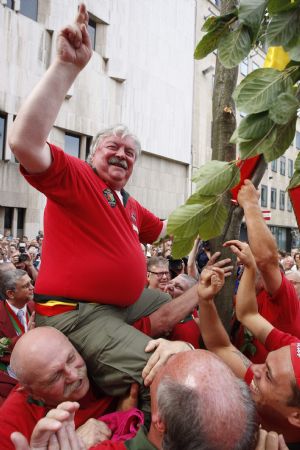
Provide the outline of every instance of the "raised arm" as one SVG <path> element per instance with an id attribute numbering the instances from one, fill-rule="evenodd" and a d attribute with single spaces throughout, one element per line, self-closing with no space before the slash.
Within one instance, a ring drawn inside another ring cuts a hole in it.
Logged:
<path id="1" fill-rule="evenodd" d="M 201 334 L 207 349 L 216 354 L 229 366 L 238 377 L 244 378 L 247 370 L 251 363 L 238 349 L 231 344 L 229 337 L 221 321 L 214 303 L 213 297 L 217 294 L 224 284 L 224 274 L 222 269 L 214 267 L 210 269 L 204 269 L 201 274 L 198 288 L 200 315 L 199 313 Z"/>
<path id="2" fill-rule="evenodd" d="M 250 248 L 254 256 L 256 263 L 265 283 L 267 291 L 272 295 L 279 289 L 282 279 L 279 267 L 277 252 L 277 245 L 262 215 L 259 203 L 259 194 L 258 192 L 250 180 L 245 180 L 244 184 L 239 191 L 237 199 L 239 204 L 244 210 L 245 217 Z"/>
<path id="3" fill-rule="evenodd" d="M 248 244 L 237 240 L 233 240 L 225 243 L 224 246 L 230 246 L 231 251 L 237 256 L 244 265 L 244 270 L 237 293 L 236 304 L 236 315 L 238 320 L 247 328 L 252 332 L 254 336 L 264 344 L 267 337 L 273 328 L 271 324 L 259 314 L 256 297 L 255 282 L 257 271 L 255 260 Z"/>
<path id="4" fill-rule="evenodd" d="M 185 318 L 189 314 L 191 313 L 198 304 L 198 296 L 197 292 L 198 290 L 197 286 L 193 286 L 181 295 L 170 302 L 163 305 L 149 316 L 151 327 L 151 337 L 159 337 L 171 331 L 175 325 Z M 210 259 L 206 266 L 209 267 L 213 265 L 224 269 L 224 276 L 226 277 L 231 275 L 233 267 L 231 264 L 233 262 L 228 258 L 217 261 L 220 255 L 220 252 L 216 252 Z"/>
<path id="5" fill-rule="evenodd" d="M 200 237 L 199 236 L 195 239 L 193 247 L 191 251 L 188 256 L 187 270 L 187 274 L 192 277 L 198 280 L 199 276 L 199 273 L 196 262 L 196 258 L 200 241 Z"/>
<path id="6" fill-rule="evenodd" d="M 57 41 L 57 56 L 45 74 L 22 106 L 14 122 L 9 135 L 9 143 L 13 152 L 18 160 L 29 173 L 39 173 L 45 171 L 51 164 L 51 153 L 46 141 L 66 94 L 77 76 L 88 62 L 92 54 L 91 43 L 87 30 L 88 14 L 85 5 L 80 4 L 74 24 L 66 27 L 60 31 Z"/>

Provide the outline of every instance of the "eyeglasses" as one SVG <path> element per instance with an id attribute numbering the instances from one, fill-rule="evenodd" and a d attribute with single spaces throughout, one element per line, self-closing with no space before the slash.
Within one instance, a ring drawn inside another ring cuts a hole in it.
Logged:
<path id="1" fill-rule="evenodd" d="M 170 277 L 170 275 L 169 271 L 157 272 L 152 271 L 148 270 L 148 272 L 149 272 L 156 275 L 158 279 L 164 278 L 162 277 L 164 276 L 168 278 Z"/>

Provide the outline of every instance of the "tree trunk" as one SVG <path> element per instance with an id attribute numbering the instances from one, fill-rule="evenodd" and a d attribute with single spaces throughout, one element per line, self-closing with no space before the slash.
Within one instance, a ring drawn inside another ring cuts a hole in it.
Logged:
<path id="1" fill-rule="evenodd" d="M 239 66 L 232 69 L 225 69 L 217 58 L 215 74 L 215 80 L 213 94 L 212 109 L 213 120 L 212 125 L 212 160 L 230 161 L 236 159 L 236 146 L 229 142 L 232 134 L 236 127 L 236 111 L 232 96 L 235 86 L 236 88 Z M 221 246 L 226 240 L 239 239 L 241 223 L 243 216 L 243 209 L 237 206 L 232 204 L 229 194 L 224 200 L 229 208 L 229 216 L 221 236 L 210 241 L 211 252 L 221 251 L 221 255 L 220 259 L 230 257 L 233 261 L 234 268 L 232 276 L 226 279 L 225 286 L 215 300 L 216 306 L 225 328 L 229 332 L 231 323 L 235 282 L 236 264 L 236 259 L 230 250 Z M 255 181 L 257 187 L 267 166 L 262 157 L 256 170 Z M 237 0 L 223 0 L 221 7 L 221 14 L 225 14 L 234 8 L 237 4 Z"/>

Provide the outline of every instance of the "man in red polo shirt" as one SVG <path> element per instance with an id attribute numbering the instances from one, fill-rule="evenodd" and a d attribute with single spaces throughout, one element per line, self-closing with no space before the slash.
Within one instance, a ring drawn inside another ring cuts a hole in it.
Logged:
<path id="1" fill-rule="evenodd" d="M 239 192 L 237 198 L 240 206 L 244 209 L 248 238 L 250 247 L 255 259 L 258 270 L 257 276 L 255 281 L 256 285 L 257 299 L 259 313 L 275 327 L 300 339 L 300 303 L 294 286 L 281 271 L 279 267 L 277 245 L 262 215 L 259 203 L 259 193 L 249 179 L 245 181 Z M 267 355 L 267 351 L 264 345 L 257 339 L 249 335 L 241 325 L 233 340 L 234 344 L 253 362 L 257 363 L 261 363 L 265 361 Z"/>
<path id="2" fill-rule="evenodd" d="M 263 428 L 283 434 L 290 449 L 298 449 L 300 444 L 300 366 L 300 340 L 275 328 L 259 314 L 255 294 L 254 284 L 256 273 L 255 261 L 248 244 L 237 241 L 230 241 L 225 245 L 230 245 L 231 250 L 239 257 L 245 267 L 237 294 L 236 311 L 238 319 L 265 345 L 269 353 L 264 364 L 253 364 L 232 345 L 218 315 L 213 299 L 224 283 L 224 275 L 222 269 L 218 268 L 207 270 L 202 275 L 203 284 L 207 291 L 205 296 L 203 288 L 200 299 L 200 323 L 202 336 L 207 348 L 222 358 L 229 366 L 237 376 L 245 380 L 249 385 L 253 398 L 257 405 Z"/>
<path id="3" fill-rule="evenodd" d="M 156 291 L 144 290 L 146 271 L 145 259 L 140 247 L 140 242 L 152 242 L 164 234 L 166 224 L 143 207 L 124 190 L 141 148 L 140 141 L 123 125 L 118 125 L 102 131 L 95 136 L 87 163 L 65 153 L 59 148 L 46 142 L 48 136 L 67 92 L 89 60 L 93 53 L 88 32 L 88 14 L 85 5 L 81 4 L 74 24 L 62 29 L 58 36 L 56 58 L 20 110 L 11 130 L 9 139 L 11 148 L 21 165 L 21 172 L 30 184 L 47 196 L 47 202 L 44 217 L 43 257 L 35 290 L 36 312 L 36 322 L 38 326 L 49 325 L 57 328 L 67 335 L 83 357 L 94 381 L 109 394 L 123 395 L 133 381 L 140 383 L 141 408 L 149 411 L 149 393 L 142 384 L 141 372 L 149 357 L 144 351 L 149 338 L 130 325 L 138 319 L 151 313 L 170 300 L 169 295 Z M 198 301 L 193 290 L 191 296 L 193 302 Z M 63 262 L 58 269 L 57 261 Z"/>

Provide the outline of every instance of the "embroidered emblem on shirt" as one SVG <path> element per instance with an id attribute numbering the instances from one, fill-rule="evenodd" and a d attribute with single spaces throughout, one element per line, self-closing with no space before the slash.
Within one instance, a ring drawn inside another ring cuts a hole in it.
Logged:
<path id="1" fill-rule="evenodd" d="M 103 190 L 103 193 L 107 200 L 110 206 L 113 208 L 116 206 L 116 200 L 111 189 L 107 188 Z"/>
<path id="2" fill-rule="evenodd" d="M 131 214 L 132 223 L 133 222 L 137 223 L 136 222 L 136 215 L 133 211 Z"/>

